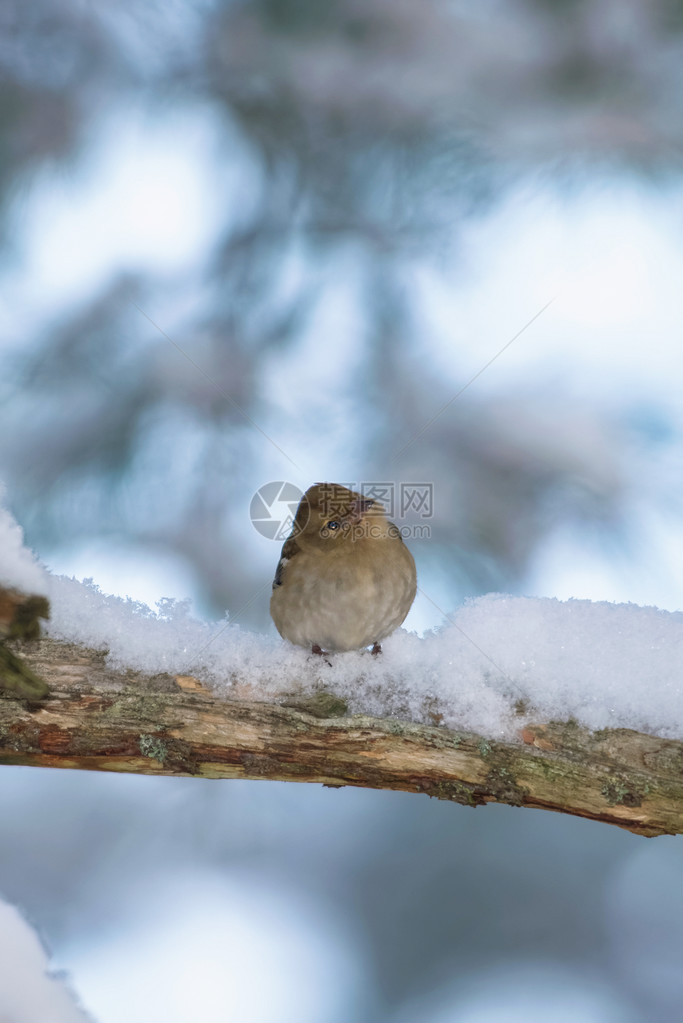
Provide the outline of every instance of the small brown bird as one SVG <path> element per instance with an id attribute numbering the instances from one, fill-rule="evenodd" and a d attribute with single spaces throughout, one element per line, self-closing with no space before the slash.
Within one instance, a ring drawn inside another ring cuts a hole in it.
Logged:
<path id="1" fill-rule="evenodd" d="M 384 508 L 376 501 L 336 484 L 319 483 L 309 488 L 299 504 L 291 534 L 284 543 L 275 576 L 270 607 L 272 617 L 281 636 L 297 645 L 310 647 L 314 653 L 351 651 L 373 645 L 373 653 L 380 653 L 380 641 L 402 624 L 416 595 L 416 573 L 414 561 L 396 526 L 387 520 Z"/>

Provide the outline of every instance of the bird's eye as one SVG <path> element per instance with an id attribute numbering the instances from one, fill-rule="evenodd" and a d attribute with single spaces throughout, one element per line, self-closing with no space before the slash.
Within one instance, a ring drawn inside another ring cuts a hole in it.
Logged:
<path id="1" fill-rule="evenodd" d="M 340 528 L 340 524 L 338 520 L 333 520 L 328 522 L 325 529 L 332 530 L 336 530 Z"/>

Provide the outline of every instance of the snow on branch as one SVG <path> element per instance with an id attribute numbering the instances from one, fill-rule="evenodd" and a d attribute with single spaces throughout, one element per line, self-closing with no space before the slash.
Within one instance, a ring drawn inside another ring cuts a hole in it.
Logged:
<path id="1" fill-rule="evenodd" d="M 518 738 L 494 741 L 471 732 L 395 719 L 346 714 L 344 701 L 325 692 L 284 697 L 278 702 L 225 698 L 190 676 L 163 674 L 152 675 L 107 667 L 105 653 L 49 638 L 24 645 L 22 653 L 30 669 L 49 684 L 50 695 L 39 703 L 0 698 L 0 763 L 214 778 L 266 779 L 320 783 L 334 787 L 348 785 L 422 793 L 473 807 L 490 802 L 549 809 L 614 824 L 647 836 L 683 832 L 683 743 L 621 729 L 593 733 L 570 722 L 523 727 Z"/>
<path id="2" fill-rule="evenodd" d="M 359 651 L 320 659 L 273 636 L 252 633 L 229 621 L 209 623 L 194 620 L 187 602 L 160 601 L 156 611 L 128 599 L 107 596 L 91 583 L 50 576 L 23 547 L 20 529 L 8 516 L 0 514 L 0 763 L 229 778 L 264 778 L 406 790 L 474 806 L 491 801 L 556 810 L 618 825 L 646 835 L 683 832 L 683 615 L 639 606 L 492 595 L 468 602 L 442 627 L 422 637 L 401 630 L 386 639 L 380 658 Z M 51 602 L 46 638 L 36 640 L 47 606 Z"/>

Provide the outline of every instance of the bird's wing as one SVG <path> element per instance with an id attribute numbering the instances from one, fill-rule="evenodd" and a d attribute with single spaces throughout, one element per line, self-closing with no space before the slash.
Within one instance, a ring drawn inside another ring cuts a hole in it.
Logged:
<path id="1" fill-rule="evenodd" d="M 294 537 L 290 536 L 283 545 L 279 562 L 277 566 L 273 583 L 273 589 L 278 586 L 282 585 L 283 579 L 283 572 L 288 562 L 301 550 Z"/>

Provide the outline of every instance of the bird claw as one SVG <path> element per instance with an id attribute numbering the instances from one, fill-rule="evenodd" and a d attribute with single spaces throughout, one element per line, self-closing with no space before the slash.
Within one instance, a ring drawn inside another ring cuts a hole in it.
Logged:
<path id="1" fill-rule="evenodd" d="M 317 644 L 312 644 L 312 654 L 320 656 L 324 658 L 327 665 L 331 667 L 331 662 L 327 658 L 327 653 Z"/>
<path id="2" fill-rule="evenodd" d="M 381 644 L 375 641 L 371 649 L 371 653 L 374 657 L 382 652 Z"/>

